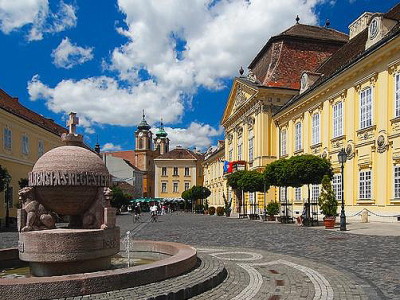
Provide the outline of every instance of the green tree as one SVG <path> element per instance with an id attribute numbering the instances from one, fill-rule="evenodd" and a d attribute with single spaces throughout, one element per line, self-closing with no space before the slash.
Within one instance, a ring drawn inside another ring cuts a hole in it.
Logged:
<path id="1" fill-rule="evenodd" d="M 252 170 L 254 171 L 243 171 L 243 173 L 241 173 L 241 176 L 238 181 L 238 187 L 242 190 L 246 192 L 264 192 L 264 187 L 266 191 L 270 188 L 269 183 L 266 182 L 262 173 L 259 173 L 258 171 Z M 266 183 L 265 187 L 264 185 L 264 183 Z"/>
<path id="2" fill-rule="evenodd" d="M 0 192 L 3 192 L 6 188 L 8 186 L 6 185 L 10 183 L 11 179 L 11 177 L 8 172 L 6 168 L 3 168 L 0 164 Z"/>
<path id="3" fill-rule="evenodd" d="M 185 201 L 184 206 L 184 208 L 185 210 L 189 208 L 189 201 L 192 201 L 192 190 L 190 189 L 188 190 L 187 190 L 183 192 L 182 192 L 181 196 L 184 200 Z"/>
<path id="4" fill-rule="evenodd" d="M 118 187 L 113 187 L 112 189 L 113 195 L 111 201 L 111 205 L 116 208 L 120 209 L 123 206 L 127 206 L 131 197 L 128 195 L 123 193 L 123 191 Z"/>
<path id="5" fill-rule="evenodd" d="M 318 200 L 318 203 L 323 214 L 327 217 L 333 217 L 337 215 L 337 212 L 338 202 L 336 199 L 334 192 L 332 188 L 331 181 L 328 175 L 325 175 L 322 180 L 322 190 L 320 196 Z"/>
<path id="6" fill-rule="evenodd" d="M 277 187 L 285 187 L 285 200 L 287 197 L 286 198 L 287 191 L 287 187 L 292 186 L 293 186 L 294 183 L 289 180 L 288 172 L 288 168 L 289 162 L 287 159 L 283 158 L 278 160 L 277 160 L 267 165 L 265 169 L 263 174 L 266 182 L 267 182 L 271 185 Z"/>
<path id="7" fill-rule="evenodd" d="M 277 160 L 267 165 L 265 169 L 263 174 L 266 182 L 271 185 L 277 187 L 285 187 L 289 186 L 287 170 L 288 160 L 284 158 Z"/>
<path id="8" fill-rule="evenodd" d="M 184 201 L 189 201 L 189 199 L 192 203 L 192 207 L 196 200 L 201 200 L 205 199 L 210 196 L 211 192 L 207 187 L 199 186 L 193 186 L 193 187 L 189 189 L 189 190 L 182 193 L 182 198 L 186 200 Z M 198 205 L 198 210 L 202 210 L 204 207 L 203 203 Z"/>
<path id="9" fill-rule="evenodd" d="M 310 184 L 321 184 L 324 175 L 327 175 L 331 180 L 333 176 L 333 172 L 331 164 L 327 159 L 321 158 L 317 156 L 308 154 L 303 154 L 305 155 L 293 156 L 288 159 L 287 172 L 287 179 L 290 186 L 297 186 L 308 185 L 308 202 L 310 205 Z"/>
<path id="10" fill-rule="evenodd" d="M 238 201 L 240 208 L 242 205 L 242 192 L 241 187 L 239 182 L 243 175 L 246 171 L 242 170 L 238 171 L 237 171 L 230 174 L 227 179 L 227 185 L 231 187 L 233 190 L 235 194 Z"/>

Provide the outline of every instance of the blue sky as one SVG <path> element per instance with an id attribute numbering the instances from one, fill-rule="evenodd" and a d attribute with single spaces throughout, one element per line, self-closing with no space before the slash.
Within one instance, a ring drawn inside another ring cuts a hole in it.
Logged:
<path id="1" fill-rule="evenodd" d="M 246 67 L 270 37 L 293 25 L 298 13 L 301 23 L 323 25 L 328 17 L 333 28 L 348 33 L 348 25 L 365 11 L 385 12 L 399 2 L 394 0 L 338 0 L 334 1 L 302 0 L 218 0 L 101 0 L 97 1 L 79 0 L 16 0 L 12 1 L 0 1 L 0 87 L 12 96 L 18 97 L 21 103 L 33 110 L 64 125 L 67 113 L 72 110 L 77 112 L 81 120 L 80 129 L 89 145 L 94 146 L 97 135 L 104 150 L 120 149 L 127 150 L 135 148 L 133 134 L 141 118 L 141 111 L 145 108 L 147 121 L 155 127 L 162 117 L 173 145 L 194 146 L 204 149 L 224 136 L 219 124 L 226 103 L 233 77 L 237 75 L 240 66 Z"/>

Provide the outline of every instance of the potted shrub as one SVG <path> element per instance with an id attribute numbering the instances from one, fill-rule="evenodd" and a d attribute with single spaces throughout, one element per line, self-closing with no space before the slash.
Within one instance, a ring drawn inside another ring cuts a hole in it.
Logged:
<path id="1" fill-rule="evenodd" d="M 279 212 L 279 204 L 275 201 L 271 201 L 267 206 L 268 221 L 275 221 L 275 214 L 276 216 Z"/>
<path id="2" fill-rule="evenodd" d="M 206 198 L 204 205 L 204 214 L 208 214 L 209 212 L 208 200 Z"/>
<path id="3" fill-rule="evenodd" d="M 329 176 L 325 175 L 322 180 L 322 190 L 318 202 L 321 211 L 324 215 L 324 224 L 326 229 L 334 229 L 335 221 L 337 213 L 338 202 L 335 197 Z"/>
<path id="4" fill-rule="evenodd" d="M 214 215 L 216 211 L 215 207 L 209 207 L 208 210 L 209 215 Z"/>
<path id="5" fill-rule="evenodd" d="M 232 201 L 230 198 L 229 202 L 226 198 L 224 192 L 223 195 L 224 205 L 225 205 L 223 209 L 224 209 L 225 215 L 228 217 L 230 217 L 231 209 Z"/>
<path id="6" fill-rule="evenodd" d="M 222 207 L 217 207 L 216 213 L 217 211 L 217 216 L 223 216 L 224 214 L 224 208 Z"/>

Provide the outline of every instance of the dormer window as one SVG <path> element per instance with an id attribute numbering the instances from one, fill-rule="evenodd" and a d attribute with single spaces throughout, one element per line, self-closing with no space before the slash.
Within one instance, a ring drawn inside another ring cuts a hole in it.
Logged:
<path id="1" fill-rule="evenodd" d="M 381 14 L 378 14 L 373 17 L 369 23 L 368 28 L 368 38 L 366 42 L 365 49 L 367 49 L 384 38 L 391 29 L 395 26 L 397 22 L 394 20 L 386 18 Z"/>
<path id="2" fill-rule="evenodd" d="M 377 35 L 379 30 L 378 25 L 379 27 L 379 19 L 380 18 L 376 17 L 371 21 L 369 28 L 369 37 L 371 40 L 374 39 Z"/>

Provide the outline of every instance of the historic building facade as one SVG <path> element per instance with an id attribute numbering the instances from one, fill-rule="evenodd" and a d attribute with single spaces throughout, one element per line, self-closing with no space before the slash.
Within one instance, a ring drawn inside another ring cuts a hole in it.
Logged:
<path id="1" fill-rule="evenodd" d="M 298 23 L 279 35 L 271 38 L 250 64 L 248 75 L 243 77 L 244 70 L 240 70 L 240 77 L 235 78 L 231 90 L 221 122 L 225 130 L 225 160 L 232 162 L 234 169 L 247 168 L 245 169 L 262 171 L 267 164 L 278 158 L 278 146 L 279 142 L 276 138 L 275 122 L 273 116 L 284 105 L 299 92 L 300 82 L 299 80 L 303 69 L 312 70 L 316 68 L 346 43 L 348 39 L 347 35 L 328 28 L 304 25 Z M 263 210 L 267 202 L 276 199 L 276 190 L 272 188 L 266 193 L 247 193 L 241 196 L 233 197 L 233 213 L 245 214 L 252 211 L 258 213 Z M 227 195 L 232 196 L 230 188 Z"/>
<path id="2" fill-rule="evenodd" d="M 144 172 L 139 169 L 131 164 L 128 160 L 117 157 L 107 153 L 103 153 L 102 157 L 105 164 L 109 172 L 112 176 L 112 180 L 115 185 L 122 187 L 124 192 L 131 195 L 132 199 L 141 198 L 143 197 L 143 178 Z"/>
<path id="3" fill-rule="evenodd" d="M 346 149 L 347 159 L 344 168 L 344 200 L 349 217 L 355 215 L 365 208 L 371 211 L 371 218 L 378 217 L 382 220 L 397 220 L 400 215 L 400 129 L 400 4 L 385 14 L 364 13 L 349 26 L 350 32 L 350 41 L 312 73 L 304 71 L 301 78 L 300 94 L 292 99 L 273 116 L 276 125 L 275 138 L 281 142 L 276 149 L 280 158 L 305 153 L 310 153 L 328 158 L 334 167 L 333 187 L 339 202 L 342 197 L 342 177 L 337 155 L 342 148 Z M 303 199 L 307 197 L 306 188 L 289 189 L 289 199 L 295 204 L 294 211 L 300 211 Z M 319 193 L 319 186 L 312 186 L 312 197 L 317 200 Z"/>
<path id="4" fill-rule="evenodd" d="M 180 199 L 183 191 L 187 190 L 193 186 L 203 184 L 203 178 L 202 163 L 204 158 L 202 154 L 191 151 L 178 146 L 174 149 L 157 157 L 154 161 L 155 163 L 155 180 L 156 184 L 155 195 L 156 198 L 172 199 Z"/>
<path id="5" fill-rule="evenodd" d="M 147 122 L 143 111 L 143 116 L 141 121 L 137 127 L 137 129 L 134 134 L 135 138 L 135 150 L 117 151 L 107 153 L 107 155 L 111 155 L 129 161 L 129 163 L 140 170 L 143 174 L 142 187 L 143 197 L 150 198 L 154 198 L 155 194 L 155 176 L 154 169 L 155 171 L 154 159 L 160 155 L 169 152 L 169 139 L 167 134 L 164 129 L 162 122 L 156 133 L 155 139 L 152 134 L 151 127 Z"/>
<path id="6" fill-rule="evenodd" d="M 209 206 L 217 208 L 219 206 L 224 208 L 224 197 L 228 197 L 226 186 L 224 179 L 224 175 L 223 170 L 225 154 L 224 141 L 218 141 L 217 147 L 210 147 L 205 154 L 205 159 L 202 164 L 203 170 L 203 176 L 204 180 L 203 185 L 208 188 L 211 192 L 210 196 L 207 198 Z"/>
<path id="7" fill-rule="evenodd" d="M 18 194 L 19 186 L 18 181 L 22 178 L 28 178 L 28 174 L 32 169 L 38 158 L 48 151 L 63 144 L 60 138 L 61 134 L 69 132 L 65 128 L 23 106 L 18 99 L 10 96 L 0 88 L 0 135 L 2 144 L 0 148 L 0 166 L 6 168 L 11 177 L 11 181 L 9 187 L 12 196 L 9 200 L 9 217 L 16 217 L 16 208 L 15 206 L 18 202 Z M 0 192 L 0 219 L 3 226 L 6 213 L 6 201 L 5 192 Z"/>
<path id="8" fill-rule="evenodd" d="M 342 180 L 337 155 L 341 149 L 345 148 L 348 158 L 344 168 L 344 193 L 346 209 L 349 216 L 355 215 L 365 208 L 371 211 L 370 216 L 388 220 L 397 220 L 400 215 L 400 85 L 400 4 L 386 13 L 364 13 L 349 26 L 350 32 L 349 36 L 329 28 L 297 24 L 270 40 L 249 66 L 249 74 L 235 79 L 221 123 L 226 132 L 225 160 L 234 161 L 244 161 L 247 169 L 261 169 L 275 159 L 306 153 L 310 153 L 331 159 L 334 170 L 333 187 L 339 201 L 341 200 Z M 307 188 L 288 188 L 288 198 L 294 215 L 301 212 L 304 201 L 307 197 Z M 255 195 L 260 208 L 268 201 L 284 199 L 281 192 L 271 188 L 264 203 L 261 195 Z M 248 206 L 250 195 L 245 195 L 244 199 L 235 199 L 235 206 Z M 311 198 L 316 201 L 319 195 L 320 186 L 313 186 Z M 318 45 L 317 51 L 307 53 L 308 42 L 310 47 Z"/>

